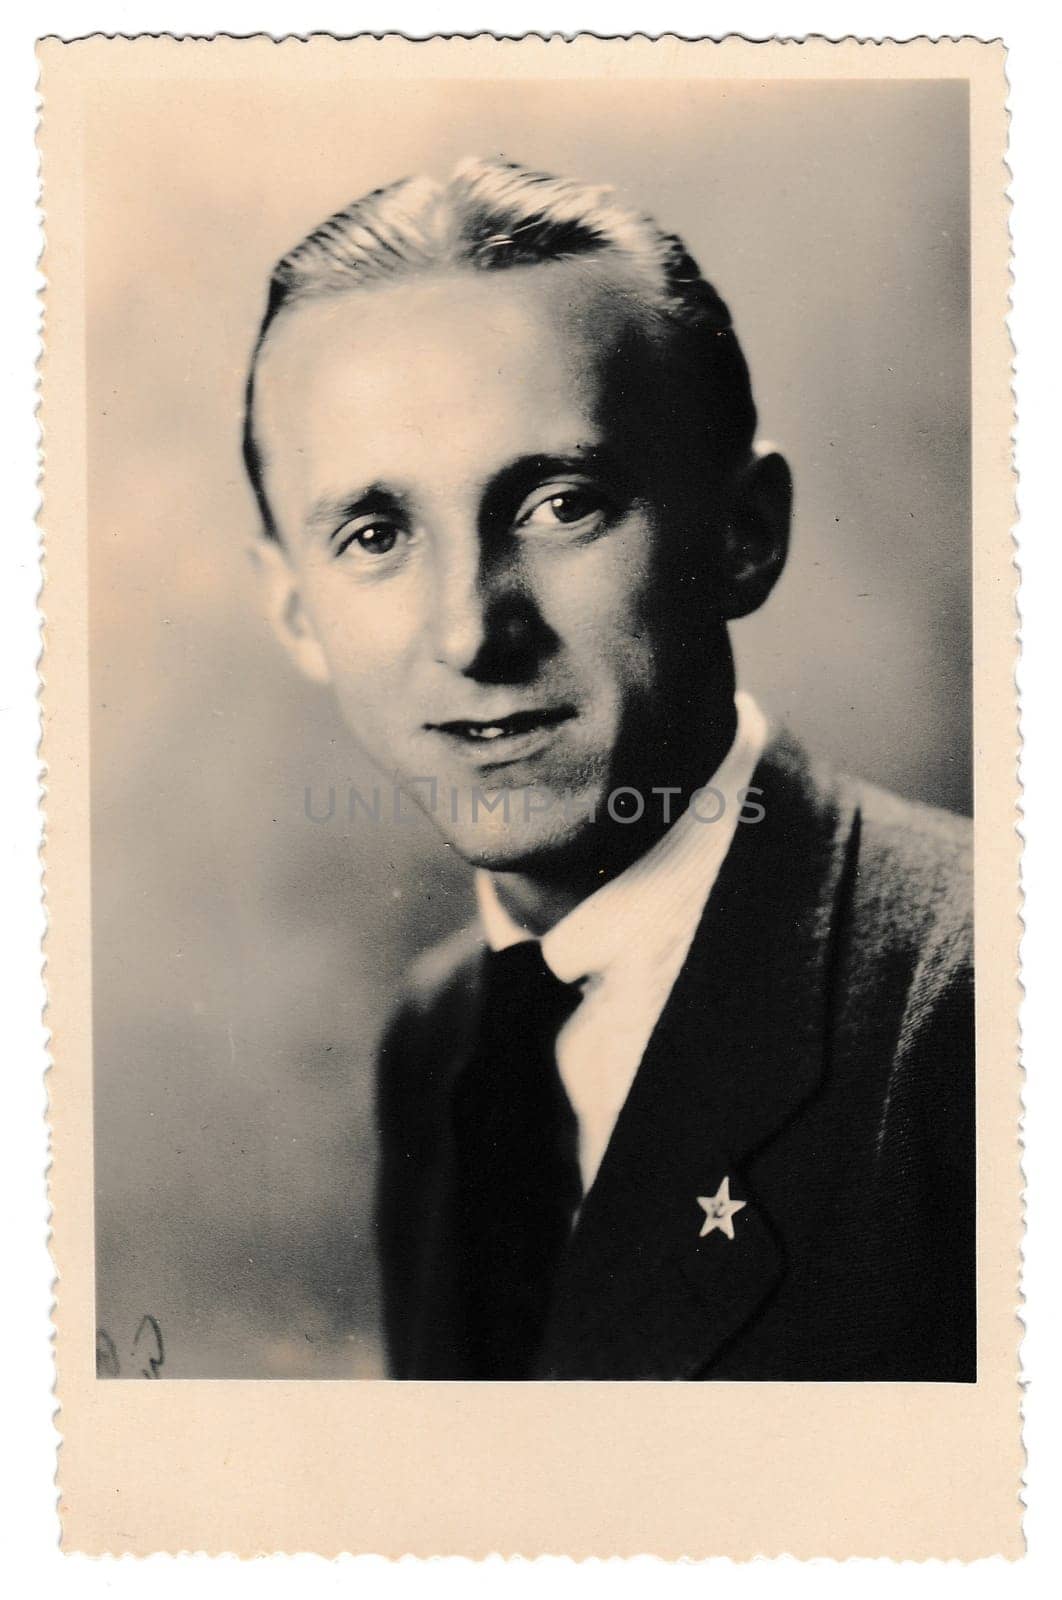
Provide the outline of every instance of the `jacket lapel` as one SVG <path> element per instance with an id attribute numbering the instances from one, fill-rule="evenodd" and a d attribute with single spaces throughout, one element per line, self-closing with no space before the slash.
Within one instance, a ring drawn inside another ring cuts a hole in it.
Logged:
<path id="1" fill-rule="evenodd" d="M 796 1115 L 823 1078 L 833 929 L 854 833 L 853 810 L 832 787 L 817 787 L 797 746 L 779 739 L 771 744 L 754 777 L 766 815 L 760 823 L 739 825 L 682 971 L 650 1041 L 595 1182 L 584 1203 L 560 1272 L 555 1308 L 543 1354 L 541 1376 L 565 1378 L 684 1378 L 704 1369 L 755 1316 L 787 1270 L 779 1229 L 757 1199 L 751 1167 L 756 1153 Z M 707 1217 L 697 1198 L 715 1198 L 724 1179 L 743 1207 L 732 1214 L 733 1240 L 720 1225 L 701 1235 Z"/>
<path id="2" fill-rule="evenodd" d="M 409 1341 L 408 1375 L 424 1379 L 458 1379 L 470 1376 L 467 1313 L 466 1256 L 460 1229 L 460 1203 L 452 1114 L 453 1090 L 473 1048 L 482 1007 L 485 949 L 477 936 L 473 948 L 467 953 L 449 993 L 456 1001 L 446 1016 L 437 1019 L 433 1038 L 428 1047 L 434 1065 L 430 1084 L 421 1087 L 432 1106 L 425 1108 L 424 1123 L 433 1130 L 433 1155 L 414 1209 L 421 1231 Z"/>

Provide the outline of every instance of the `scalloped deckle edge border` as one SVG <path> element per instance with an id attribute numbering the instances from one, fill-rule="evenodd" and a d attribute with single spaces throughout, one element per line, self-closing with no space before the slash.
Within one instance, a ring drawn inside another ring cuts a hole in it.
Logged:
<path id="1" fill-rule="evenodd" d="M 435 1555 L 712 1556 L 874 1557 L 921 1560 L 1021 1555 L 1019 1338 L 1020 1192 L 1018 1025 L 1017 725 L 1011 429 L 1005 51 L 978 41 L 769 41 L 531 36 L 526 38 L 362 36 L 344 40 L 317 34 L 282 38 L 100 36 L 42 43 L 41 147 L 46 245 L 45 348 L 41 363 L 44 489 L 40 520 L 47 547 L 44 755 L 47 765 L 47 969 L 53 1068 L 49 1074 L 60 1450 L 58 1475 L 65 1548 L 96 1554 L 194 1550 L 250 1556 L 269 1551 Z M 979 1055 L 983 1188 L 981 1259 L 983 1380 L 970 1388 L 943 1386 L 927 1400 L 914 1386 L 642 1385 L 493 1386 L 287 1383 L 96 1384 L 91 1371 L 93 1291 L 90 1005 L 91 925 L 87 851 L 88 697 L 85 652 L 83 193 L 79 180 L 87 87 L 158 75 L 224 79 L 237 71 L 311 90 L 316 75 L 579 78 L 853 78 L 968 77 L 971 85 L 974 263 L 975 696 L 977 724 Z M 904 1492 L 937 1450 L 958 1477 L 928 1473 L 917 1506 Z M 872 1504 L 858 1490 L 869 1450 L 889 1491 Z"/>

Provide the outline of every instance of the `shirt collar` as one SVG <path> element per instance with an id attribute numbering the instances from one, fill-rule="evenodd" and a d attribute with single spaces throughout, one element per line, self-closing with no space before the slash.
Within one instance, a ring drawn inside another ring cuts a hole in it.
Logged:
<path id="1" fill-rule="evenodd" d="M 754 700 L 740 691 L 735 697 L 737 724 L 734 740 L 724 760 L 706 784 L 723 796 L 726 803 L 717 821 L 706 821 L 720 805 L 713 795 L 693 803 L 644 856 L 577 905 L 542 938 L 542 955 L 556 976 L 565 983 L 600 975 L 630 956 L 639 962 L 653 960 L 657 947 L 666 948 L 694 926 L 732 840 L 740 807 L 738 792 L 748 786 L 767 739 L 767 722 Z M 474 883 L 480 916 L 489 947 L 496 952 L 534 936 L 503 907 L 489 873 L 478 870 Z"/>

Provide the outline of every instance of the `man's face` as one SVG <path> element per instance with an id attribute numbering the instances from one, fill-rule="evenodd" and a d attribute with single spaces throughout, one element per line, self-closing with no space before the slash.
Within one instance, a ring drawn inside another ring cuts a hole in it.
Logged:
<path id="1" fill-rule="evenodd" d="M 267 492 L 293 579 L 293 594 L 354 735 L 385 776 L 425 803 L 435 779 L 435 823 L 466 859 L 504 871 L 557 857 L 593 836 L 592 814 L 620 784 L 648 791 L 668 782 L 722 631 L 699 552 L 709 540 L 690 481 L 697 444 L 645 329 L 645 316 L 619 273 L 575 262 L 480 273 L 457 271 L 296 305 L 273 325 L 257 377 L 256 423 Z"/>

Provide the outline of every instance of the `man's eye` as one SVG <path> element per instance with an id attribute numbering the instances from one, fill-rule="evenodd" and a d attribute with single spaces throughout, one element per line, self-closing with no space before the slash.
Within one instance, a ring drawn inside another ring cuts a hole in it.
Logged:
<path id="1" fill-rule="evenodd" d="M 398 539 L 400 530 L 394 523 L 383 521 L 376 521 L 351 528 L 341 534 L 337 542 L 337 554 L 341 554 L 353 546 L 372 556 L 384 556 L 392 551 Z"/>
<path id="2" fill-rule="evenodd" d="M 604 497 L 600 492 L 588 487 L 572 487 L 540 498 L 532 503 L 517 519 L 517 525 L 523 527 L 553 528 L 573 525 L 595 516 L 600 516 L 606 510 Z"/>

